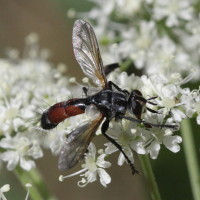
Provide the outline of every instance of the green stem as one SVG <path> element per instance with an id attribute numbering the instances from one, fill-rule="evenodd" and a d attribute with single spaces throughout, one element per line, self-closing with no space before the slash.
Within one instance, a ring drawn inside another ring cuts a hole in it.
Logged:
<path id="1" fill-rule="evenodd" d="M 189 177 L 192 189 L 193 196 L 195 200 L 199 200 L 200 198 L 200 176 L 198 163 L 197 156 L 195 149 L 195 145 L 194 141 L 193 134 L 190 123 L 190 120 L 185 120 L 181 122 L 181 129 L 180 129 L 183 140 L 183 144 L 186 160 L 187 165 L 188 169 Z"/>
<path id="2" fill-rule="evenodd" d="M 38 170 L 39 169 L 32 169 L 29 171 L 28 172 L 24 170 L 18 166 L 14 171 L 16 176 L 21 183 L 22 187 L 24 187 L 26 191 L 28 189 L 24 186 L 28 183 L 29 183 L 33 186 L 30 189 L 30 197 L 34 200 L 55 200 L 57 199 L 53 196 L 52 196 L 50 191 L 49 191 L 47 186 L 42 176 Z"/>
<path id="3" fill-rule="evenodd" d="M 139 154 L 140 163 L 141 163 L 143 170 L 145 176 L 148 184 L 149 189 L 152 199 L 153 200 L 161 200 L 160 194 L 158 188 L 154 175 L 152 169 L 149 158 L 147 155 L 141 155 Z"/>

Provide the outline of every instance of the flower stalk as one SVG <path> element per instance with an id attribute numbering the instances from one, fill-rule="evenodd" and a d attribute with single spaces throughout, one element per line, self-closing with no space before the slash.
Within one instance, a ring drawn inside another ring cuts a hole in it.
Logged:
<path id="1" fill-rule="evenodd" d="M 188 168 L 189 177 L 191 185 L 193 196 L 194 200 L 199 200 L 200 198 L 200 177 L 198 161 L 196 154 L 195 145 L 191 127 L 190 120 L 185 120 L 181 122 L 181 129 L 180 129 L 183 140 L 183 145 L 186 159 L 186 163 Z"/>
<path id="2" fill-rule="evenodd" d="M 41 174 L 37 168 L 29 170 L 31 171 L 26 171 L 21 168 L 19 166 L 15 168 L 14 172 L 16 176 L 20 182 L 22 186 L 26 190 L 28 189 L 25 187 L 26 183 L 31 183 L 32 187 L 30 190 L 30 195 L 31 199 L 36 200 L 44 200 L 42 199 L 49 200 L 56 200 L 57 198 L 53 195 L 52 195 L 47 186 Z"/>
<path id="3" fill-rule="evenodd" d="M 155 178 L 150 162 L 149 157 L 146 155 L 137 154 L 139 155 L 140 162 L 142 166 L 144 174 L 145 177 L 148 185 L 150 194 L 152 198 L 152 200 L 161 200 L 160 194 L 158 188 Z"/>

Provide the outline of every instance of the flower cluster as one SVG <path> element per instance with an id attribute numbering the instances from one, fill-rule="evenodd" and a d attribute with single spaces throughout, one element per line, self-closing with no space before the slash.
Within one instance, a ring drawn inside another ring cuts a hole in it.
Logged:
<path id="1" fill-rule="evenodd" d="M 44 138 L 42 134 L 37 134 L 38 130 L 33 127 L 38 127 L 38 121 L 43 110 L 42 107 L 45 107 L 56 102 L 56 97 L 58 101 L 66 100 L 66 95 L 71 95 L 71 92 L 67 88 L 67 79 L 62 76 L 62 73 L 66 71 L 66 67 L 63 63 L 58 65 L 57 69 L 54 69 L 46 60 L 48 57 L 49 51 L 45 49 L 39 50 L 38 35 L 34 33 L 27 36 L 23 58 L 20 58 L 18 50 L 14 49 L 7 49 L 6 54 L 7 52 L 8 58 L 6 59 L 0 59 L 0 78 L 1 76 L 0 85 L 0 143 L 1 153 L 0 166 L 2 165 L 2 161 L 7 162 L 7 169 L 12 170 L 19 164 L 23 169 L 27 171 L 36 166 L 34 160 L 43 157 L 42 147 L 49 148 L 51 142 L 55 140 L 56 134 L 50 134 L 50 137 Z"/>

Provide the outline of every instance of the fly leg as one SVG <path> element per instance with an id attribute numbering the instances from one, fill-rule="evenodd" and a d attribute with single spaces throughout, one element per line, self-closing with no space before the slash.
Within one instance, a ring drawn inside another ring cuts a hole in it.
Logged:
<path id="1" fill-rule="evenodd" d="M 85 87 L 82 88 L 82 89 L 86 97 L 87 97 L 88 89 Z"/>
<path id="2" fill-rule="evenodd" d="M 109 123 L 111 121 L 107 120 L 103 123 L 101 130 L 103 135 L 112 143 L 120 150 L 126 159 L 129 164 L 131 168 L 133 176 L 136 172 L 136 174 L 140 174 L 139 173 L 135 168 L 133 164 L 125 153 L 120 145 L 114 140 L 106 134 L 107 129 L 108 131 Z"/>
<path id="3" fill-rule="evenodd" d="M 151 109 L 147 107 L 146 107 L 148 111 L 151 111 L 149 112 L 159 114 L 159 112 L 155 110 Z"/>
<path id="4" fill-rule="evenodd" d="M 158 96 L 154 96 L 149 98 L 148 97 L 147 101 L 156 99 L 157 97 L 158 99 Z M 154 105 L 154 104 L 153 103 L 153 105 Z"/>
<path id="5" fill-rule="evenodd" d="M 150 97 L 152 98 L 147 99 L 147 103 L 154 105 L 158 105 L 156 103 L 150 102 L 148 101 L 156 98 L 158 97 L 156 96 L 154 97 Z M 147 107 L 147 110 L 153 113 L 160 114 L 162 114 L 157 111 L 151 109 Z M 173 115 L 171 111 L 170 110 L 169 114 L 172 118 L 173 116 Z"/>
<path id="6" fill-rule="evenodd" d="M 104 72 L 106 76 L 117 68 L 121 67 L 120 66 L 119 63 L 114 63 L 104 66 Z"/>
<path id="7" fill-rule="evenodd" d="M 123 90 L 116 85 L 116 84 L 111 81 L 109 81 L 108 84 L 109 89 L 113 90 L 112 89 L 112 87 L 115 87 L 118 91 L 123 92 L 129 96 L 130 94 L 127 90 Z"/>
<path id="8" fill-rule="evenodd" d="M 144 121 L 140 119 L 136 119 L 134 118 L 121 115 L 120 114 L 119 118 L 127 119 L 127 120 L 140 124 L 142 124 L 153 127 L 168 128 L 175 130 L 178 130 L 179 126 L 177 125 L 170 125 L 158 124 L 154 124 Z"/>

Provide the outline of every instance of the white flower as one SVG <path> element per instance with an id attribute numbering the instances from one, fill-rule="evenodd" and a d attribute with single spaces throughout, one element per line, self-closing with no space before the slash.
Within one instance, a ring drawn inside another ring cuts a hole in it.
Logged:
<path id="1" fill-rule="evenodd" d="M 3 138 L 0 142 L 0 147 L 1 147 L 7 150 L 3 154 L 2 152 L 1 158 L 3 161 L 8 162 L 7 167 L 8 170 L 13 170 L 17 165 L 19 161 L 20 163 L 20 167 L 28 171 L 32 168 L 35 167 L 35 162 L 27 158 L 31 156 L 32 157 L 35 159 L 37 159 L 43 156 L 43 153 L 40 147 L 37 142 L 38 141 L 31 141 L 26 137 L 22 136 L 19 134 L 18 134 L 14 137 L 10 137 L 9 135 L 5 138 Z"/>
<path id="2" fill-rule="evenodd" d="M 181 41 L 185 48 L 189 51 L 191 56 L 194 58 L 195 58 L 195 55 L 199 55 L 199 51 L 196 50 L 199 49 L 200 39 L 200 26 L 199 15 L 198 18 L 195 19 L 195 18 L 187 23 L 186 26 L 186 31 L 182 31 L 180 35 L 181 37 Z M 194 60 L 199 60 L 199 58 L 198 58 Z"/>
<path id="3" fill-rule="evenodd" d="M 131 17 L 135 15 L 135 14 L 139 12 L 142 6 L 142 1 L 140 0 L 136 1 L 128 0 L 118 0 L 114 1 L 116 2 L 116 11 L 122 15 L 122 16 Z"/>
<path id="4" fill-rule="evenodd" d="M 18 132 L 18 129 L 26 123 L 22 120 L 21 116 L 20 106 L 21 108 L 22 102 L 20 99 L 15 98 L 10 99 L 10 103 L 4 96 L 4 99 L 6 106 L 0 105 L 0 112 L 1 110 L 0 117 L 0 121 L 3 122 L 4 122 L 2 129 L 2 130 L 6 131 L 3 133 L 5 134 L 5 132 L 11 132 L 14 130 L 16 132 Z"/>
<path id="5" fill-rule="evenodd" d="M 0 188 L 0 200 L 3 199 L 1 200 L 6 200 L 6 198 L 3 193 L 6 192 L 8 192 L 10 189 L 10 185 L 8 184 L 5 185 Z"/>
<path id="6" fill-rule="evenodd" d="M 119 144 L 122 148 L 124 152 L 128 157 L 133 164 L 134 162 L 133 154 L 131 150 L 132 149 L 139 154 L 144 154 L 146 153 L 145 146 L 145 142 L 141 136 L 140 128 L 138 127 L 133 123 L 126 120 L 122 120 L 122 125 L 118 123 L 112 123 L 111 127 L 108 129 L 107 134 Z M 115 145 L 109 142 L 105 144 L 106 148 L 105 151 L 107 154 L 111 154 L 117 151 L 118 149 Z M 122 155 L 121 151 L 118 160 L 118 165 L 120 165 L 121 166 L 126 160 L 123 154 Z"/>
<path id="7" fill-rule="evenodd" d="M 60 153 L 61 149 L 63 146 L 66 140 L 66 135 L 70 133 L 72 131 L 67 128 L 71 128 L 70 125 L 70 124 L 69 120 L 65 120 L 63 124 L 62 123 L 57 126 L 56 131 L 54 131 L 54 133 L 56 136 L 56 138 L 51 142 L 50 146 L 49 146 L 53 154 L 58 155 Z"/>
<path id="8" fill-rule="evenodd" d="M 149 74 L 154 74 L 158 72 L 156 71 L 159 71 L 164 74 L 168 74 L 167 73 L 170 66 L 170 69 L 171 73 L 176 72 L 178 72 L 184 69 L 188 69 L 189 57 L 189 56 L 185 51 L 184 53 L 184 49 L 179 47 L 168 35 L 165 35 L 165 36 L 161 38 L 157 37 L 152 44 L 148 53 L 146 61 L 147 70 Z M 173 64 L 178 67 L 175 68 L 171 65 L 170 64 L 173 59 Z"/>
<path id="9" fill-rule="evenodd" d="M 183 94 L 181 98 L 185 103 L 183 106 L 183 107 L 186 111 L 186 115 L 189 117 L 193 117 L 194 114 L 197 113 L 197 118 L 196 116 L 197 124 L 199 124 L 200 126 L 200 98 L 199 89 L 197 90 L 193 90 L 191 93 Z"/>
<path id="10" fill-rule="evenodd" d="M 179 143 L 183 142 L 182 141 L 182 138 L 179 136 L 172 136 L 173 133 L 171 129 L 163 128 L 151 127 L 153 128 L 149 129 L 149 132 L 143 133 L 143 135 L 147 140 L 148 138 L 147 149 L 146 147 L 147 154 L 149 153 L 152 159 L 156 159 L 158 155 L 160 148 L 161 144 L 164 144 L 166 148 L 167 148 L 174 153 L 177 153 L 180 149 Z M 170 118 L 167 119 L 166 123 L 163 123 L 164 115 L 160 114 L 158 117 L 152 116 L 148 118 L 148 121 L 152 123 L 157 124 L 174 125 L 173 120 Z"/>
<path id="11" fill-rule="evenodd" d="M 169 83 L 169 80 L 161 74 L 157 74 L 150 77 L 150 78 L 154 87 L 155 91 L 159 98 L 155 99 L 156 103 L 163 109 L 159 110 L 161 111 L 166 115 L 171 114 L 171 115 L 176 122 L 180 122 L 181 120 L 186 118 L 186 115 L 177 107 L 179 106 L 183 106 L 185 103 L 185 101 L 179 102 L 178 96 L 183 90 L 180 88 L 181 84 L 181 83 L 185 83 L 185 80 L 183 80 L 179 77 L 181 76 L 174 76 L 172 77 L 177 77 L 177 79 L 175 79 L 174 78 L 173 83 Z M 188 78 L 190 76 L 189 74 Z"/>
<path id="12" fill-rule="evenodd" d="M 119 54 L 120 54 L 122 58 L 127 58 L 127 57 L 131 58 L 138 69 L 140 69 L 144 67 L 146 60 L 147 54 L 150 49 L 155 37 L 157 33 L 154 21 L 147 22 L 147 21 L 142 20 L 139 25 L 139 30 L 136 30 L 138 29 L 132 27 L 127 30 L 126 29 L 121 31 L 122 36 L 123 38 L 122 42 L 119 43 L 117 50 Z"/>
<path id="13" fill-rule="evenodd" d="M 103 168 L 107 168 L 111 166 L 111 163 L 107 161 L 104 160 L 107 155 L 107 154 L 104 153 L 102 154 L 98 157 L 96 157 L 96 148 L 94 144 L 92 143 L 91 142 L 88 148 L 88 153 L 85 154 L 85 164 L 82 164 L 83 169 L 73 174 L 69 175 L 65 177 L 61 176 L 59 178 L 62 182 L 63 178 L 67 178 L 84 172 L 86 173 L 79 175 L 84 177 L 86 178 L 82 178 L 82 180 L 78 182 L 78 186 L 80 187 L 84 187 L 85 186 L 89 183 L 93 182 L 97 180 L 97 175 L 99 175 L 101 184 L 105 187 L 111 182 L 111 178 L 108 174 Z"/>
<path id="14" fill-rule="evenodd" d="M 160 20 L 165 17 L 167 17 L 165 24 L 169 27 L 178 26 L 179 24 L 179 18 L 187 21 L 192 19 L 192 10 L 190 6 L 190 2 L 185 0 L 176 0 L 178 1 L 168 0 L 163 1 L 161 0 L 157 0 L 154 2 L 156 2 L 153 9 L 154 15 L 153 15 L 156 20 Z"/>
<path id="15" fill-rule="evenodd" d="M 137 89 L 141 89 L 144 85 L 144 84 L 140 77 L 133 75 L 135 74 L 128 75 L 127 72 L 121 72 L 116 70 L 116 71 L 110 74 L 109 76 L 109 80 L 112 81 L 120 87 L 129 91 L 131 91 Z"/>

